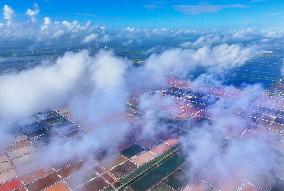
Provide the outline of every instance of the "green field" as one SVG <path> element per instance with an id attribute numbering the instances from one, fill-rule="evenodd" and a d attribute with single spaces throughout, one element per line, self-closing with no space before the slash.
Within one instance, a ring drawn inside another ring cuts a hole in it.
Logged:
<path id="1" fill-rule="evenodd" d="M 129 185 L 136 191 L 141 191 L 149 189 L 151 187 L 168 175 L 171 173 L 181 165 L 183 164 L 185 160 L 184 159 L 180 154 L 174 154 L 174 155 L 168 158 L 159 165 L 154 168 L 147 173 L 136 180 L 132 183 Z"/>

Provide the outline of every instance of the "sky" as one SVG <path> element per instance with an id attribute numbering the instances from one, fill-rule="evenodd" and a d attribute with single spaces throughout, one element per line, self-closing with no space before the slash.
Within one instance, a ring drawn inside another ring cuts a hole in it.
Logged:
<path id="1" fill-rule="evenodd" d="M 14 11 L 14 15 L 17 20 L 24 20 L 33 15 L 39 19 L 46 17 L 58 20 L 64 20 L 68 19 L 82 21 L 91 21 L 99 25 L 103 25 L 111 28 L 132 27 L 136 27 L 155 28 L 159 27 L 205 29 L 228 29 L 253 27 L 256 28 L 266 28 L 281 27 L 284 25 L 283 21 L 284 15 L 284 0 L 213 0 L 202 1 L 196 0 L 170 0 L 166 1 L 132 0 L 85 0 L 81 1 L 75 0 L 9 0 L 0 0 L 0 6 L 9 5 Z M 28 15 L 27 10 L 31 9 L 31 15 Z M 37 9 L 39 12 L 32 12 Z M 2 17 L 2 21 L 5 19 Z"/>

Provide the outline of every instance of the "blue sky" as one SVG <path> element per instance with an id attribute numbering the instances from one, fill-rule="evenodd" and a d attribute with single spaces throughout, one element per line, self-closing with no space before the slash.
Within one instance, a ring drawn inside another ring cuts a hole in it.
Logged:
<path id="1" fill-rule="evenodd" d="M 1 0 L 2 7 L 6 4 L 12 7 L 15 11 L 18 19 L 25 19 L 25 13 L 27 9 L 32 7 L 34 3 L 38 4 L 40 8 L 39 18 L 46 16 L 56 19 L 75 19 L 81 21 L 85 21 L 90 20 L 98 24 L 110 27 L 145 27 L 149 28 L 162 27 L 169 27 L 201 29 L 227 29 L 253 27 L 257 28 L 276 27 L 282 27 L 284 24 L 284 0 L 219 0 L 209 1 L 187 0 L 164 0 L 159 1 L 137 0 L 48 0 Z"/>

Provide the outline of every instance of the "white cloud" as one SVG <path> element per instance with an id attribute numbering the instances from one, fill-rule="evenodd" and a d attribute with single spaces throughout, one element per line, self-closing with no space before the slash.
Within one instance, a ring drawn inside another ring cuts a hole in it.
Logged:
<path id="1" fill-rule="evenodd" d="M 283 29 L 281 30 L 262 30 L 261 33 L 263 36 L 264 37 L 274 39 L 280 38 L 284 36 L 284 32 Z"/>
<path id="2" fill-rule="evenodd" d="M 83 29 L 85 28 L 82 26 L 81 25 L 78 21 L 74 20 L 76 21 L 70 21 L 72 22 L 65 20 L 63 21 L 62 22 L 63 26 L 64 26 L 66 27 L 68 31 L 73 32 L 73 33 L 78 32 Z"/>
<path id="3" fill-rule="evenodd" d="M 214 44 L 222 43 L 222 40 L 220 36 L 216 35 L 208 34 L 209 35 L 205 35 L 201 36 L 195 41 L 191 44 L 192 47 L 196 47 L 199 48 L 197 47 L 209 46 L 209 47 L 213 45 Z"/>
<path id="4" fill-rule="evenodd" d="M 90 150 L 103 147 L 115 147 L 133 127 L 126 119 L 116 120 L 120 115 L 126 113 L 126 103 L 130 94 L 128 82 L 132 80 L 141 86 L 148 82 L 153 89 L 153 81 L 146 75 L 137 75 L 135 71 L 144 72 L 144 66 L 132 68 L 128 60 L 116 56 L 110 51 L 101 51 L 94 56 L 90 56 L 86 50 L 78 53 L 67 53 L 51 65 L 42 65 L 22 72 L 0 75 L 0 122 L 4 119 L 14 119 L 20 117 L 24 117 L 48 108 L 52 108 L 62 104 L 68 105 L 74 117 L 83 121 L 90 125 L 87 134 L 83 134 L 80 140 L 64 142 L 61 140 L 53 141 L 38 155 L 42 164 L 70 159 L 81 154 L 90 153 Z M 209 115 L 217 119 L 209 128 L 206 123 L 199 128 L 195 128 L 187 135 L 182 143 L 188 154 L 187 158 L 192 166 L 190 172 L 198 171 L 202 175 L 208 175 L 220 173 L 222 178 L 227 177 L 227 173 L 237 173 L 239 168 L 243 168 L 250 175 L 256 169 L 261 169 L 269 172 L 271 163 L 270 153 L 263 144 L 256 139 L 244 140 L 232 139 L 226 148 L 226 152 L 222 152 L 224 140 L 222 135 L 228 131 L 228 125 L 237 131 L 245 125 L 245 119 L 236 117 L 232 115 L 235 111 L 244 110 L 250 114 L 249 105 L 252 100 L 264 91 L 258 87 L 251 87 L 241 91 L 241 95 L 237 99 L 225 96 L 209 108 Z M 242 47 L 238 45 L 231 45 L 223 44 L 213 47 L 203 47 L 196 50 L 192 49 L 174 49 L 150 56 L 145 62 L 147 71 L 156 73 L 161 72 L 165 75 L 176 75 L 200 65 L 215 68 L 222 70 L 244 64 L 253 54 L 253 47 Z M 140 99 L 139 108 L 145 112 L 142 120 L 145 127 L 141 135 L 154 136 L 155 132 L 167 131 L 166 127 L 156 127 L 157 118 L 165 115 L 164 111 L 177 101 L 169 97 L 149 94 L 144 94 Z M 66 153 L 59 160 L 57 156 L 62 152 Z M 169 113 L 175 113 L 175 109 L 170 109 Z M 254 165 L 255 160 L 260 162 Z M 112 136 L 114 132 L 116 136 Z"/>
<path id="5" fill-rule="evenodd" d="M 211 72 L 216 72 L 220 73 L 227 69 L 237 67 L 243 64 L 256 55 L 255 47 L 243 47 L 236 45 L 223 44 L 213 47 L 206 46 L 196 49 L 198 50 L 190 49 L 171 49 L 164 52 L 160 54 L 154 54 L 149 57 L 145 62 L 147 69 L 154 72 L 156 76 L 164 77 L 162 76 L 172 75 L 185 76 L 191 71 L 198 67 L 204 67 L 210 70 L 214 70 Z"/>
<path id="6" fill-rule="evenodd" d="M 129 32 L 134 32 L 135 30 L 135 28 L 131 27 L 127 27 L 125 30 Z"/>
<path id="7" fill-rule="evenodd" d="M 125 103 L 128 93 L 126 89 L 124 79 L 128 66 L 131 66 L 128 60 L 117 57 L 111 52 L 101 51 L 94 56 L 89 56 L 89 52 L 84 50 L 78 53 L 74 53 L 68 52 L 63 56 L 59 58 L 53 63 L 43 63 L 42 65 L 16 73 L 11 73 L 0 75 L 0 116 L 1 122 L 9 120 L 12 121 L 28 117 L 35 113 L 64 104 L 72 103 L 81 104 L 97 99 L 101 100 L 99 104 L 110 104 L 114 111 L 117 106 L 117 111 L 125 109 Z M 98 109 L 98 103 L 95 109 L 92 105 L 87 104 L 85 109 L 100 111 L 106 110 L 102 115 L 107 115 L 109 112 L 108 107 Z M 84 99 L 72 102 L 73 98 L 77 96 L 83 96 Z M 85 121 L 93 121 L 93 118 L 91 117 Z M 85 89 L 87 87 L 87 92 L 81 94 Z M 81 116 L 87 118 L 85 114 Z M 108 101 L 104 102 L 105 98 Z M 119 99 L 124 100 L 119 102 Z"/>
<path id="8" fill-rule="evenodd" d="M 74 20 L 55 20 L 47 16 L 43 18 L 43 22 L 29 22 L 20 20 L 13 21 L 13 27 L 9 26 L 6 24 L 0 25 L 1 29 L 0 34 L 0 41 L 4 41 L 8 43 L 14 44 L 16 41 L 27 42 L 33 46 L 42 46 L 54 44 L 61 44 L 63 41 L 67 47 L 79 43 L 87 43 L 95 41 L 98 43 L 109 42 L 113 40 L 120 40 L 123 44 L 125 46 L 140 44 L 140 45 L 146 40 L 152 41 L 157 40 L 161 41 L 165 38 L 173 38 L 173 40 L 179 40 L 181 48 L 196 48 L 224 43 L 230 43 L 240 39 L 233 37 L 233 33 L 220 33 L 214 32 L 205 33 L 184 29 L 179 29 L 161 28 L 151 29 L 133 28 L 129 27 L 119 30 L 111 31 L 113 30 L 107 30 L 105 27 L 97 26 L 89 21 L 84 23 Z M 281 37 L 281 33 L 276 33 L 273 29 L 269 32 L 263 33 L 256 33 L 260 37 L 276 36 Z M 39 13 L 39 9 L 35 7 L 29 10 L 29 14 L 32 20 L 35 21 L 36 17 Z M 6 7 L 6 12 L 10 12 L 12 14 L 7 14 L 7 23 L 11 23 L 15 12 Z M 160 52 L 166 49 L 174 43 L 164 46 L 164 43 L 159 43 L 159 48 L 156 49 Z M 255 32 L 249 35 L 255 37 Z M 148 50 L 154 47 L 147 47 Z M 197 41 L 194 41 L 195 37 L 197 37 Z M 183 37 L 185 41 L 180 41 Z M 240 38 L 241 42 L 244 38 Z M 190 35 L 194 36 L 191 39 Z M 36 36 L 36 39 L 31 37 Z"/>
<path id="9" fill-rule="evenodd" d="M 142 137 L 142 136 L 153 139 L 156 135 L 162 133 L 167 132 L 167 126 L 160 123 L 157 119 L 162 118 L 170 118 L 175 117 L 178 112 L 176 108 L 175 109 L 176 101 L 173 97 L 167 96 L 162 96 L 158 94 L 151 94 L 145 93 L 147 94 L 140 95 L 139 98 L 139 108 L 143 113 L 142 118 L 144 125 L 143 123 L 143 128 L 142 132 L 140 136 Z"/>
<path id="10" fill-rule="evenodd" d="M 102 41 L 105 42 L 109 42 L 110 40 L 110 36 L 107 34 L 106 34 L 102 37 Z"/>
<path id="11" fill-rule="evenodd" d="M 4 5 L 3 10 L 3 16 L 5 20 L 6 20 L 8 24 L 11 24 L 13 17 L 15 13 L 15 12 L 10 6 L 6 5 Z"/>
<path id="12" fill-rule="evenodd" d="M 90 56 L 87 50 L 76 53 L 67 53 L 55 61 L 55 63 L 49 63 L 17 73 L 12 73 L 0 75 L 0 127 L 2 122 L 8 120 L 12 121 L 28 117 L 37 112 L 56 107 L 68 105 L 74 117 L 83 121 L 95 128 L 90 128 L 87 134 L 82 134 L 82 139 L 75 145 L 72 139 L 67 142 L 57 137 L 51 137 L 54 138 L 49 145 L 45 145 L 45 153 L 38 153 L 37 158 L 42 161 L 41 165 L 49 164 L 52 162 L 59 162 L 70 159 L 79 153 L 84 154 L 88 153 L 91 149 L 105 146 L 108 148 L 112 145 L 118 144 L 131 127 L 127 123 L 124 118 L 120 119 L 109 120 L 126 112 L 126 102 L 128 98 L 128 90 L 126 86 L 125 76 L 128 66 L 131 66 L 128 60 L 117 57 L 110 51 L 101 51 L 94 56 Z M 59 154 L 62 150 L 66 152 L 64 156 L 59 159 L 54 157 L 51 153 Z M 1 139 L 7 138 L 6 134 L 2 132 L 3 128 L 0 128 Z M 116 135 L 109 143 L 109 136 L 115 131 Z"/>
<path id="13" fill-rule="evenodd" d="M 58 38 L 64 35 L 65 31 L 64 33 L 64 30 L 57 30 L 59 31 L 55 31 L 52 35 L 51 37 L 54 38 Z"/>
<path id="14" fill-rule="evenodd" d="M 88 52 L 84 51 L 82 52 L 73 54 L 71 53 L 67 53 L 62 57 L 58 59 L 54 65 L 49 66 L 41 65 L 29 70 L 18 73 L 5 74 L 0 76 L 0 119 L 4 120 L 8 118 L 11 120 L 29 116 L 35 112 L 39 112 L 40 110 L 44 110 L 53 106 L 64 103 L 69 96 L 78 81 L 81 77 L 88 63 Z"/>
<path id="15" fill-rule="evenodd" d="M 255 32 L 254 29 L 250 28 L 246 28 L 248 29 L 244 29 L 236 31 L 232 34 L 232 38 L 237 39 L 239 40 L 248 38 L 248 36 Z"/>
<path id="16" fill-rule="evenodd" d="M 44 21 L 42 26 L 41 29 L 42 30 L 47 30 L 51 24 L 52 22 L 50 18 L 48 17 L 44 17 Z"/>
<path id="17" fill-rule="evenodd" d="M 225 9 L 236 8 L 240 9 L 241 8 L 248 8 L 248 6 L 243 4 L 232 4 L 214 5 L 205 4 L 202 4 L 198 5 L 178 5 L 174 6 L 175 9 L 180 12 L 186 14 L 191 15 L 195 15 L 209 13 L 217 12 Z"/>
<path id="18" fill-rule="evenodd" d="M 31 21 L 34 22 L 36 21 L 36 16 L 39 14 L 40 10 L 38 4 L 34 4 L 33 8 L 28 8 L 26 11 L 26 15 L 30 17 Z"/>
<path id="19" fill-rule="evenodd" d="M 85 43 L 89 43 L 97 39 L 98 37 L 98 35 L 94 33 L 93 33 L 89 35 L 88 35 L 84 38 L 82 42 Z"/>
<path id="20" fill-rule="evenodd" d="M 83 137 L 79 144 L 73 144 L 69 142 L 61 145 L 55 142 L 48 147 L 53 151 L 62 152 L 62 150 L 66 151 L 66 155 L 63 157 L 71 157 L 79 153 L 84 154 L 89 153 L 90 150 L 98 147 L 103 147 L 110 148 L 110 145 L 114 146 L 120 142 L 132 127 L 128 125 L 124 118 L 115 118 L 126 112 L 126 103 L 128 96 L 128 90 L 125 85 L 125 75 L 127 71 L 128 61 L 118 57 L 109 51 L 101 51 L 93 57 L 90 57 L 91 62 L 82 84 L 87 85 L 87 89 L 86 92 L 77 92 L 79 95 L 69 103 L 69 107 L 74 117 L 80 121 L 84 121 L 85 127 L 90 127 L 88 135 L 83 135 Z M 58 163 L 58 159 L 49 155 L 44 160 L 48 160 L 48 162 L 54 160 Z M 105 135 L 111 135 L 114 131 L 117 135 L 109 141 L 110 137 Z"/>
<path id="21" fill-rule="evenodd" d="M 149 10 L 153 10 L 161 8 L 164 6 L 162 2 L 151 2 L 153 3 L 145 4 L 144 7 L 145 8 Z"/>
<path id="22" fill-rule="evenodd" d="M 126 65 L 127 67 L 125 60 L 115 57 L 113 53 L 112 52 L 100 51 L 95 57 L 96 63 L 92 69 L 93 71 L 92 79 L 93 79 L 97 87 L 101 89 L 116 88 L 120 88 L 121 84 L 123 84 L 124 76 L 124 75 L 126 71 Z"/>
<path id="23" fill-rule="evenodd" d="M 260 173 L 267 174 L 275 169 L 279 168 L 280 164 L 278 166 L 275 159 L 276 155 L 267 143 L 268 133 L 260 130 L 253 136 L 242 138 L 239 137 L 245 129 L 253 123 L 251 116 L 258 104 L 257 101 L 263 95 L 265 90 L 261 87 L 257 85 L 255 86 L 248 86 L 243 89 L 238 89 L 231 87 L 222 87 L 226 93 L 234 92 L 238 92 L 238 97 L 234 96 L 226 96 L 222 97 L 208 109 L 208 113 L 212 119 L 212 124 L 206 123 L 191 131 L 186 136 L 182 144 L 185 148 L 187 155 L 187 159 L 190 166 L 187 174 L 191 177 L 196 173 L 205 180 L 219 188 L 227 188 L 223 190 L 231 190 L 228 183 L 235 182 L 243 177 L 256 180 L 260 177 Z M 269 103 L 265 102 L 261 106 L 268 107 Z M 242 117 L 235 114 L 239 112 L 242 113 Z M 221 179 L 225 181 L 217 181 Z M 215 177 L 217 173 L 218 178 Z"/>

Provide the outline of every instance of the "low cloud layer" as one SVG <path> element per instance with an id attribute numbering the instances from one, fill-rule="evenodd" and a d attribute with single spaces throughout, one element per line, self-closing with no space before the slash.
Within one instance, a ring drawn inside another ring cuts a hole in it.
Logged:
<path id="1" fill-rule="evenodd" d="M 200 177 L 222 187 L 225 179 L 229 182 L 244 177 L 257 176 L 257 173 L 269 173 L 275 169 L 275 156 L 266 143 L 268 133 L 264 131 L 251 138 L 245 138 L 241 136 L 243 131 L 252 124 L 251 116 L 260 103 L 265 103 L 264 107 L 271 107 L 269 100 L 261 86 L 257 85 L 240 88 L 222 85 L 222 81 L 212 81 L 213 77 L 222 74 L 231 69 L 245 65 L 248 61 L 256 56 L 257 47 L 234 44 L 222 44 L 214 45 L 215 43 L 197 48 L 177 48 L 150 55 L 141 66 L 135 66 L 128 59 L 116 56 L 114 52 L 101 50 L 93 56 L 85 50 L 76 53 L 67 52 L 53 63 L 45 62 L 33 68 L 19 72 L 4 74 L 0 76 L 0 120 L 9 122 L 1 124 L 1 137 L 12 138 L 6 131 L 13 126 L 8 126 L 11 121 L 20 121 L 31 116 L 35 113 L 51 108 L 66 107 L 70 110 L 73 119 L 86 128 L 86 132 L 80 135 L 79 140 L 75 139 L 66 140 L 59 136 L 51 137 L 51 140 L 36 157 L 35 166 L 48 165 L 64 161 L 79 156 L 83 156 L 102 148 L 108 148 L 108 152 L 113 152 L 118 144 L 125 141 L 127 135 L 135 128 L 142 128 L 140 138 L 156 138 L 161 134 L 170 133 L 167 124 L 161 123 L 161 119 L 168 118 L 178 119 L 179 114 L 184 108 L 192 110 L 193 102 L 174 96 L 164 95 L 160 89 L 168 88 L 167 79 L 177 77 L 185 79 L 191 88 L 214 97 L 210 99 L 213 103 L 206 108 L 206 120 L 182 136 L 181 143 L 189 166 L 188 177 Z M 127 101 L 135 98 L 138 103 L 139 117 L 130 120 L 128 113 Z M 186 77 L 199 67 L 204 68 L 206 72 L 193 80 Z M 61 23 L 69 30 L 77 30 L 80 24 L 67 22 Z M 53 21 L 45 18 L 45 30 Z M 184 128 L 195 122 L 189 118 Z M 218 89 L 220 93 L 212 92 L 212 88 Z M 64 151 L 64 156 L 58 159 L 58 155 Z M 210 84 L 206 83 L 207 78 L 211 80 Z M 186 96 L 190 100 L 191 96 Z M 257 159 L 258 163 L 254 163 Z"/>
<path id="2" fill-rule="evenodd" d="M 67 97 L 71 94 L 78 82 L 86 71 L 89 60 L 87 51 L 83 51 L 75 54 L 71 53 L 67 53 L 62 57 L 57 59 L 56 63 L 53 64 L 49 63 L 45 63 L 32 69 L 16 73 L 1 75 L 0 78 L 0 117 L 2 120 L 8 118 L 16 118 L 27 117 L 32 114 L 49 108 L 63 103 L 65 102 Z"/>
<path id="3" fill-rule="evenodd" d="M 172 75 L 181 76 L 187 76 L 191 72 L 198 67 L 204 67 L 214 72 L 218 72 L 220 73 L 227 69 L 232 69 L 240 66 L 244 64 L 256 55 L 256 47 L 243 47 L 236 45 L 221 44 L 220 46 L 210 47 L 206 46 L 195 50 L 193 49 L 176 49 L 168 50 L 159 55 L 155 54 L 150 56 L 145 62 L 146 68 L 154 72 L 156 76 L 162 75 L 167 76 L 174 76 Z"/>

